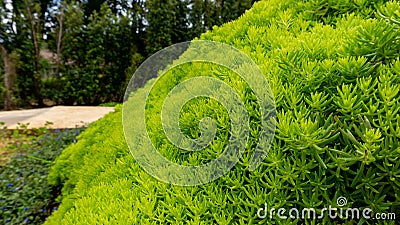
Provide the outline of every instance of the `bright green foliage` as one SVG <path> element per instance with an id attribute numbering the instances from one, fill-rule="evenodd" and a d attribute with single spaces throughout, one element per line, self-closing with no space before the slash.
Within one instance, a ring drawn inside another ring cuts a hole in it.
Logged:
<path id="1" fill-rule="evenodd" d="M 235 168 L 219 180 L 205 185 L 193 187 L 181 187 L 168 185 L 151 177 L 136 164 L 125 143 L 121 122 L 121 109 L 117 106 L 117 112 L 91 125 L 81 136 L 77 144 L 65 150 L 51 171 L 50 182 L 54 184 L 65 183 L 60 209 L 45 224 L 262 224 L 298 224 L 297 220 L 257 219 L 257 210 L 267 202 L 268 208 L 306 208 L 315 207 L 318 212 L 329 205 L 337 207 L 336 199 L 341 195 L 348 199 L 347 207 L 369 207 L 375 212 L 398 212 L 400 199 L 400 113 L 400 63 L 398 45 L 399 4 L 395 2 L 383 3 L 377 1 L 377 14 L 367 11 L 375 6 L 366 1 L 344 1 L 342 9 L 333 1 L 299 1 L 268 0 L 258 3 L 239 19 L 204 34 L 201 39 L 220 41 L 234 46 L 246 53 L 258 64 L 268 80 L 274 94 L 277 110 L 277 129 L 271 150 L 261 166 L 253 172 L 247 171 L 248 161 L 259 131 L 257 126 L 258 112 L 257 104 L 252 93 L 237 76 L 222 69 L 207 65 L 187 65 L 174 72 L 167 81 L 158 86 L 148 102 L 150 108 L 147 122 L 152 140 L 159 151 L 178 162 L 203 163 L 222 151 L 223 145 L 230 128 L 223 110 L 216 102 L 201 98 L 193 100 L 181 112 L 182 129 L 189 137 L 196 138 L 199 133 L 197 121 L 206 115 L 214 118 L 218 125 L 217 137 L 206 154 L 185 154 L 170 147 L 160 126 L 159 112 L 163 98 L 173 85 L 192 76 L 208 73 L 233 86 L 245 103 L 251 117 L 248 151 Z M 318 8 L 320 2 L 328 2 L 332 13 L 324 14 L 317 18 L 311 17 L 306 8 Z M 350 223 L 352 221 L 331 220 L 326 217 L 313 222 L 324 224 Z M 140 90 L 131 96 L 131 101 L 140 101 Z M 385 221 L 360 220 L 368 225 Z M 327 24 L 321 22 L 330 16 L 335 17 Z M 207 106 L 217 107 L 215 111 L 207 111 Z M 201 71 L 197 75 L 187 71 Z M 363 2 L 369 6 L 360 7 Z M 342 15 L 349 10 L 354 12 Z M 395 221 L 386 221 L 388 225 Z"/>

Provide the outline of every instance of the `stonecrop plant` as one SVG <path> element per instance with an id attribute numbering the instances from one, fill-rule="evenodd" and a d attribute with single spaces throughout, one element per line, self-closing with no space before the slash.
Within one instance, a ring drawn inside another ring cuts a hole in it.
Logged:
<path id="1" fill-rule="evenodd" d="M 281 219 L 275 216 L 259 218 L 257 211 L 266 204 L 270 208 L 315 208 L 318 214 L 325 207 L 371 208 L 371 219 L 379 213 L 393 213 L 400 218 L 400 144 L 400 52 L 399 48 L 400 2 L 395 1 L 305 0 L 267 0 L 257 3 L 239 19 L 224 25 L 202 35 L 199 39 L 217 41 L 234 46 L 249 56 L 258 64 L 268 81 L 274 95 L 276 107 L 276 130 L 271 149 L 261 166 L 252 172 L 248 170 L 249 160 L 259 133 L 259 109 L 253 93 L 238 77 L 228 71 L 205 64 L 183 66 L 172 73 L 170 79 L 166 79 L 150 97 L 147 125 L 154 145 L 170 160 L 180 163 L 201 164 L 211 159 L 223 149 L 230 130 L 229 120 L 222 107 L 212 100 L 204 98 L 194 99 L 183 108 L 180 119 L 182 131 L 189 137 L 197 138 L 199 134 L 198 120 L 208 115 L 218 122 L 217 137 L 206 152 L 189 154 L 171 147 L 163 132 L 159 117 L 163 99 L 175 84 L 189 77 L 209 74 L 233 86 L 243 100 L 250 117 L 250 136 L 244 156 L 235 167 L 220 179 L 204 185 L 189 187 L 174 186 L 155 179 L 144 171 L 135 161 L 126 145 L 122 129 L 121 106 L 117 106 L 116 112 L 90 125 L 78 142 L 64 150 L 50 171 L 49 184 L 63 185 L 60 208 L 44 224 L 301 224 L 396 224 L 396 220 L 351 219 L 323 217 L 315 220 L 296 218 Z M 140 100 L 140 92 L 151 86 L 146 85 L 130 96 L 129 101 Z M 345 206 L 338 204 L 339 197 L 344 197 L 348 200 Z"/>

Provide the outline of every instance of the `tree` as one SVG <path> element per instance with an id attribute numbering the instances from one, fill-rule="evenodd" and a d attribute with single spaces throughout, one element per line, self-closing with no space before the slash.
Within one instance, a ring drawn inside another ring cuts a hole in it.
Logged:
<path id="1" fill-rule="evenodd" d="M 12 94 L 22 99 L 25 104 L 33 105 L 36 101 L 38 106 L 42 106 L 44 98 L 48 98 L 57 103 L 68 104 L 96 104 L 106 101 L 121 101 L 127 81 L 135 68 L 147 57 L 159 50 L 175 43 L 191 40 L 215 25 L 219 25 L 235 18 L 249 8 L 253 2 L 248 0 L 137 0 L 130 1 L 116 0 L 66 0 L 62 1 L 42 0 L 2 0 L 0 4 L 0 15 L 1 19 L 0 34 L 0 43 L 3 49 L 2 67 L 6 66 L 17 75 L 11 80 L 15 79 L 15 87 Z M 41 73 L 47 68 L 40 54 L 41 50 L 50 50 L 55 53 L 55 71 L 56 77 L 42 79 Z"/>
<path id="2" fill-rule="evenodd" d="M 191 27 L 190 37 L 196 37 L 198 36 L 205 31 L 205 14 L 204 12 L 205 4 L 203 0 L 191 0 L 190 5 L 191 8 L 189 16 L 189 23 Z"/>
<path id="3" fill-rule="evenodd" d="M 0 54 L 3 62 L 4 70 L 4 103 L 4 109 L 6 110 L 10 110 L 15 109 L 16 105 L 16 99 L 14 94 L 16 75 L 16 66 L 18 58 L 18 55 L 14 52 L 13 51 L 10 55 L 4 46 L 0 44 Z"/>
<path id="4" fill-rule="evenodd" d="M 40 20 L 41 16 L 41 9 L 40 4 L 34 1 L 28 0 L 23 0 L 24 6 L 24 15 L 27 20 L 30 30 L 30 39 L 32 43 L 33 47 L 33 79 L 34 87 L 33 92 L 38 102 L 39 107 L 44 105 L 43 100 L 41 92 L 41 77 L 39 72 L 40 68 L 40 62 L 39 64 L 40 56 L 40 46 L 43 33 L 41 33 L 42 29 L 42 21 Z"/>
<path id="5" fill-rule="evenodd" d="M 140 29 L 138 25 L 140 21 L 135 22 L 135 19 L 140 19 L 139 12 L 133 7 L 126 9 L 124 13 L 120 15 L 116 15 L 106 3 L 101 6 L 99 11 L 94 11 L 87 20 L 87 24 L 85 24 L 84 13 L 80 4 L 76 2 L 72 2 L 59 9 L 59 13 L 56 17 L 64 23 L 59 22 L 53 33 L 55 42 L 50 45 L 52 49 L 57 51 L 60 58 L 60 71 L 61 77 L 57 78 L 57 92 L 51 95 L 55 97 L 54 101 L 69 105 L 76 104 L 95 105 L 107 101 L 121 101 L 124 94 L 124 90 L 133 68 L 136 68 L 142 59 L 140 51 L 142 41 Z"/>
<path id="6" fill-rule="evenodd" d="M 61 56 L 63 37 L 64 26 L 65 16 L 65 11 L 64 13 L 65 7 L 62 7 L 60 13 L 56 14 L 55 17 L 57 19 L 58 25 L 58 30 L 56 34 L 56 75 L 59 75 L 60 71 Z"/>
<path id="7" fill-rule="evenodd" d="M 172 8 L 173 14 L 173 27 L 171 36 L 173 44 L 181 42 L 190 40 L 192 38 L 189 32 L 190 28 L 189 27 L 189 23 L 188 16 L 190 15 L 190 11 L 188 7 L 188 6 L 190 2 L 189 0 L 174 0 L 173 3 L 173 10 Z"/>
<path id="8" fill-rule="evenodd" d="M 17 0 L 2 1 L 1 9 L 2 21 L 1 25 L 0 42 L 8 54 L 18 54 L 19 58 L 18 62 L 15 66 L 15 70 L 18 75 L 16 78 L 16 85 L 18 86 L 19 94 L 14 93 L 23 99 L 26 103 L 30 104 L 35 100 L 39 106 L 43 105 L 41 96 L 40 57 L 40 51 L 44 29 L 44 15 L 41 13 L 47 10 L 48 0 L 42 0 L 38 1 L 30 0 Z"/>
<path id="9" fill-rule="evenodd" d="M 173 0 L 169 0 L 165 1 L 161 0 L 147 0 L 146 5 L 147 11 L 145 16 L 146 16 L 147 25 L 146 30 L 146 43 L 145 41 L 146 49 L 146 53 L 149 55 L 163 48 L 172 44 L 172 36 L 174 16 L 173 6 Z"/>

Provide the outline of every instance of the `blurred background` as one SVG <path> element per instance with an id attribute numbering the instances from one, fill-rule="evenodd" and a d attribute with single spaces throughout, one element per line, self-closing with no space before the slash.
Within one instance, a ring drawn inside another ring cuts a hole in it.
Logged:
<path id="1" fill-rule="evenodd" d="M 57 0 L 0 0 L 0 49 L 1 53 L 0 68 L 0 110 L 9 110 L 21 108 L 43 107 L 57 105 L 111 105 L 122 101 L 126 85 L 136 69 L 147 57 L 161 49 L 175 43 L 191 40 L 216 25 L 220 25 L 237 18 L 253 5 L 254 0 L 145 0 L 134 1 L 112 0 L 63 1 Z"/>

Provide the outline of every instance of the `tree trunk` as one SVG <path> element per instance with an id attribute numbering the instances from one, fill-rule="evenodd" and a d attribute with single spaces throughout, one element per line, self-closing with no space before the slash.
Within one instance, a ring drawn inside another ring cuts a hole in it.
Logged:
<path id="1" fill-rule="evenodd" d="M 24 0 L 25 7 L 27 15 L 27 17 L 29 21 L 32 38 L 32 42 L 34 47 L 34 75 L 33 79 L 34 83 L 34 94 L 36 98 L 38 101 L 38 106 L 40 107 L 44 106 L 42 94 L 41 96 L 41 77 L 39 72 L 40 68 L 39 62 L 40 58 L 40 40 L 38 35 L 40 34 L 40 19 L 36 18 L 39 15 L 34 16 L 41 11 L 37 12 L 30 3 L 26 0 Z"/>
<path id="2" fill-rule="evenodd" d="M 62 11 L 58 17 L 56 17 L 59 23 L 59 28 L 57 40 L 57 45 L 56 62 L 56 75 L 59 76 L 60 67 L 61 55 L 62 38 L 63 34 L 63 30 L 64 16 L 64 12 Z"/>
<path id="3" fill-rule="evenodd" d="M 7 50 L 3 47 L 5 46 L 0 45 L 1 54 L 4 66 L 4 85 L 5 89 L 4 98 L 4 110 L 10 110 L 15 109 L 16 105 L 14 94 L 14 90 L 16 77 L 16 69 L 17 55 L 14 53 L 8 54 Z"/>

